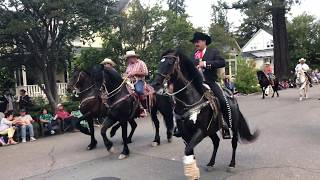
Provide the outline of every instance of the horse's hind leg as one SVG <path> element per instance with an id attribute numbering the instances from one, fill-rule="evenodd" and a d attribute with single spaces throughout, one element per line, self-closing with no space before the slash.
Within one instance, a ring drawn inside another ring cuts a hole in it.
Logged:
<path id="1" fill-rule="evenodd" d="M 131 127 L 131 131 L 128 137 L 128 143 L 132 143 L 132 138 L 135 131 L 137 127 L 137 122 L 136 124 L 135 119 L 133 119 L 129 121 Z"/>
<path id="2" fill-rule="evenodd" d="M 103 122 L 101 130 L 101 135 L 103 139 L 105 145 L 108 151 L 112 151 L 112 149 L 113 143 L 107 138 L 106 133 L 106 132 L 108 129 L 109 128 L 117 122 L 118 121 L 108 118 L 106 118 Z"/>
<path id="3" fill-rule="evenodd" d="M 217 134 L 215 132 L 212 136 L 211 134 L 210 137 L 212 141 L 214 148 L 210 162 L 207 165 L 207 170 L 210 171 L 214 168 L 215 162 L 217 151 L 219 147 L 220 140 Z"/>
<path id="4" fill-rule="evenodd" d="M 127 126 L 128 122 L 126 120 L 125 122 L 121 122 L 122 135 L 123 143 L 123 150 L 118 159 L 120 160 L 124 159 L 128 157 L 130 152 L 128 146 L 128 141 L 127 130 Z"/>
<path id="5" fill-rule="evenodd" d="M 234 168 L 236 163 L 235 164 L 236 151 L 238 143 L 238 133 L 233 133 L 233 137 L 231 142 L 232 144 L 233 151 L 232 152 L 232 157 L 231 161 L 229 165 L 230 168 Z"/>
<path id="6" fill-rule="evenodd" d="M 151 118 L 155 127 L 155 136 L 153 141 L 152 144 L 153 147 L 160 145 L 160 137 L 159 133 L 160 123 L 157 117 L 157 110 L 156 108 L 152 108 L 151 113 Z"/>

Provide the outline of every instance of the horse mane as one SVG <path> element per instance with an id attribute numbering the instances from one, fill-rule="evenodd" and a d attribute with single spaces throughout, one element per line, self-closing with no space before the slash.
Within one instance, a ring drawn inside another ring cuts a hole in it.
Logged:
<path id="1" fill-rule="evenodd" d="M 195 66 L 191 59 L 180 49 L 174 49 L 176 50 L 171 49 L 169 50 L 167 50 L 163 55 L 163 56 L 167 55 L 172 54 L 179 57 L 180 59 L 180 65 L 181 69 L 185 74 L 187 79 L 191 81 L 191 79 L 194 86 L 198 91 L 200 94 L 204 93 L 203 82 L 203 78 L 199 71 Z"/>
<path id="2" fill-rule="evenodd" d="M 122 82 L 123 80 L 122 75 L 121 77 L 120 73 L 118 73 L 115 69 L 111 68 L 104 68 L 104 72 L 111 76 L 112 78 L 110 79 L 113 79 L 117 82 Z"/>

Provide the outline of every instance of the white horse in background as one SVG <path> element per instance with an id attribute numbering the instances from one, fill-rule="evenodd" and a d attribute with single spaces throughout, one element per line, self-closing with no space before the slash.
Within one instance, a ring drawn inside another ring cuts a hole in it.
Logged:
<path id="1" fill-rule="evenodd" d="M 300 97 L 299 100 L 302 101 L 304 97 L 305 98 L 307 99 L 308 97 L 308 92 L 310 83 L 307 76 L 303 70 L 298 70 L 296 73 L 296 84 L 299 89 L 299 93 Z"/>

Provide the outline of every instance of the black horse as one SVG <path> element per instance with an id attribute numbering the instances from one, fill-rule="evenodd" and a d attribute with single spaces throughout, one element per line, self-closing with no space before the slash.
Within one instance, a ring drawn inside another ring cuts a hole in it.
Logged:
<path id="1" fill-rule="evenodd" d="M 97 142 L 95 138 L 94 131 L 94 120 L 102 118 L 107 116 L 107 112 L 108 110 L 102 101 L 99 90 L 95 83 L 90 76 L 90 72 L 84 71 L 78 71 L 78 70 L 73 73 L 73 76 L 69 80 L 68 86 L 67 88 L 68 92 L 72 92 L 74 90 L 78 90 L 77 94 L 79 95 L 80 101 L 80 106 L 79 108 L 83 116 L 76 125 L 79 130 L 83 133 L 91 136 L 91 141 L 88 146 L 88 150 L 92 150 L 92 149 L 96 148 Z M 130 140 L 137 126 L 136 121 L 130 121 L 131 129 L 130 134 L 128 138 Z M 89 129 L 85 128 L 80 125 L 80 120 L 87 120 L 89 127 Z"/>
<path id="2" fill-rule="evenodd" d="M 70 81 L 68 87 L 69 91 L 75 88 L 81 92 L 79 93 L 81 100 L 80 110 L 84 115 L 83 119 L 87 119 L 89 123 L 90 129 L 90 133 L 80 130 L 86 134 L 92 135 L 91 142 L 87 149 L 90 149 L 97 144 L 97 142 L 94 137 L 93 120 L 91 117 L 108 117 L 103 121 L 103 126 L 101 130 L 101 134 L 108 150 L 112 150 L 112 142 L 107 139 L 106 134 L 107 129 L 118 121 L 120 126 L 122 127 L 122 135 L 124 140 L 124 128 L 126 129 L 124 123 L 128 121 L 132 128 L 130 134 L 126 140 L 127 143 L 130 143 L 134 132 L 137 126 L 134 120 L 139 114 L 138 100 L 135 95 L 129 92 L 122 77 L 112 68 L 102 71 L 108 94 L 107 100 L 108 108 L 102 101 L 100 91 L 101 87 L 96 87 L 96 82 L 90 77 L 90 73 L 83 71 L 78 71 L 74 73 L 73 77 Z M 167 129 L 167 138 L 170 143 L 172 139 L 173 123 L 173 111 L 170 98 L 166 96 L 161 96 L 157 95 L 152 107 L 151 106 L 152 119 L 155 125 L 156 130 L 155 137 L 153 144 L 158 145 L 160 144 L 159 126 L 159 121 L 157 117 L 157 111 L 159 110 L 163 115 Z M 129 150 L 124 144 L 124 151 L 120 157 L 123 158 L 127 157 Z M 102 69 L 98 66 L 91 69 L 100 70 Z"/>
<path id="3" fill-rule="evenodd" d="M 265 73 L 262 71 L 257 71 L 257 75 L 259 82 L 262 92 L 263 97 L 261 98 L 265 99 L 266 92 L 265 92 L 268 87 L 271 86 L 273 90 L 273 93 L 272 98 L 274 97 L 275 93 L 277 93 L 277 97 L 279 97 L 278 88 L 279 90 L 279 81 L 276 77 L 274 80 L 273 85 L 267 77 Z"/>
<path id="4" fill-rule="evenodd" d="M 215 164 L 215 159 L 220 140 L 216 132 L 221 128 L 221 120 L 222 116 L 216 98 L 213 97 L 211 92 L 208 96 L 208 92 L 203 85 L 203 78 L 190 59 L 178 50 L 168 50 L 164 55 L 158 67 L 158 72 L 153 84 L 157 91 L 165 84 L 168 82 L 173 84 L 173 92 L 172 94 L 176 100 L 176 104 L 175 108 L 176 118 L 180 118 L 183 122 L 182 133 L 182 137 L 186 144 L 184 161 L 185 165 L 185 175 L 195 179 L 199 178 L 199 170 L 194 159 L 194 149 L 205 137 L 209 136 L 213 142 L 214 148 L 211 159 L 207 166 L 210 170 Z M 236 99 L 230 97 L 228 99 L 231 106 L 232 120 L 232 132 L 233 130 L 232 146 L 233 150 L 232 157 L 229 167 L 235 167 L 235 157 L 239 134 L 241 139 L 251 143 L 258 137 L 259 131 L 256 131 L 252 134 L 246 121 L 239 109 Z M 212 106 L 212 101 L 216 102 Z M 208 99 L 212 99 L 209 102 Z"/>

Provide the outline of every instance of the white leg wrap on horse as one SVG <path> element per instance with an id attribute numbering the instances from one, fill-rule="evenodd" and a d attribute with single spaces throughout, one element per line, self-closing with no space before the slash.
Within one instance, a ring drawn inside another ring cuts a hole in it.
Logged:
<path id="1" fill-rule="evenodd" d="M 196 180 L 200 178 L 200 171 L 198 167 L 197 166 L 196 160 L 194 159 L 194 155 L 189 155 L 191 156 L 184 156 L 183 160 L 184 166 L 184 173 L 188 180 Z"/>

